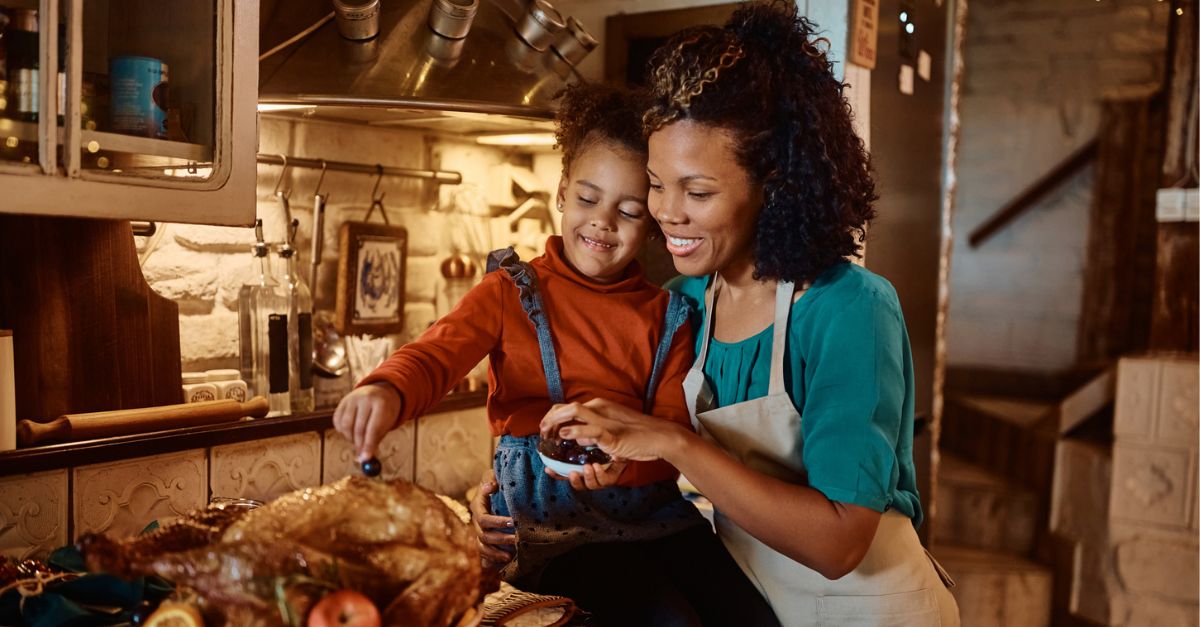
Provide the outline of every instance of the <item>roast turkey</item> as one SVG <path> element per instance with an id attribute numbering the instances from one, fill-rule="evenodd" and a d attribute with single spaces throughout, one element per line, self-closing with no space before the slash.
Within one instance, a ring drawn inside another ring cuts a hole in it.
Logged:
<path id="1" fill-rule="evenodd" d="M 248 510 L 215 506 L 186 516 L 150 533 L 118 541 L 95 533 L 82 538 L 80 545 L 90 570 L 129 576 L 154 574 L 196 591 L 231 624 L 286 624 L 301 621 L 311 604 L 329 589 L 353 589 L 368 595 L 380 609 L 386 625 L 447 626 L 476 604 L 480 596 L 481 564 L 473 531 L 435 495 L 403 480 L 387 481 L 354 476 L 323 486 L 291 492 L 258 509 Z"/>

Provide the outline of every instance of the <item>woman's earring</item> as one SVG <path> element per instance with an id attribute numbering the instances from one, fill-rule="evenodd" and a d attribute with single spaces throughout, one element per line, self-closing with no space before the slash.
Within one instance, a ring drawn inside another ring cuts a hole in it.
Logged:
<path id="1" fill-rule="evenodd" d="M 563 208 L 563 202 L 564 201 L 560 200 L 557 203 L 557 210 L 561 212 L 562 212 Z"/>

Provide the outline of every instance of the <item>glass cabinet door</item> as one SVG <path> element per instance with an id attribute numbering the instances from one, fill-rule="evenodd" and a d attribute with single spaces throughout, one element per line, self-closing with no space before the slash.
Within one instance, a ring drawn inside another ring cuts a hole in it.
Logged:
<path id="1" fill-rule="evenodd" d="M 35 173 L 43 164 L 47 171 L 53 172 L 52 154 L 55 142 L 40 139 L 62 125 L 62 117 L 55 115 L 54 124 L 39 121 L 44 115 L 45 94 L 50 94 L 56 109 L 60 97 L 64 97 L 65 80 L 59 80 L 61 71 L 46 71 L 46 45 L 64 46 L 60 37 L 62 28 L 51 34 L 47 26 L 56 17 L 45 12 L 38 1 L 0 0 L 0 165 L 22 164 L 24 169 Z"/>
<path id="2" fill-rule="evenodd" d="M 254 222 L 258 14 L 258 0 L 0 0 L 0 169 L 0 212 L 31 214 L 242 225 Z"/>
<path id="3" fill-rule="evenodd" d="M 71 0 L 69 4 L 82 4 L 79 26 L 82 44 L 76 103 L 80 127 L 77 164 L 83 176 L 200 183 L 211 179 L 221 124 L 218 103 L 221 92 L 217 71 L 223 22 L 232 12 L 221 13 L 220 0 L 188 0 L 184 2 L 164 2 L 160 0 Z"/>

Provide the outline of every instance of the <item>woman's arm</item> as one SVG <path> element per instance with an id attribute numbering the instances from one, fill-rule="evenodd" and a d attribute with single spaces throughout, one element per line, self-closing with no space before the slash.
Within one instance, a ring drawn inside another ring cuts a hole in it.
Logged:
<path id="1" fill-rule="evenodd" d="M 790 483 L 756 472 L 729 456 L 725 451 L 681 426 L 648 416 L 609 401 L 598 399 L 587 403 L 558 405 L 548 413 L 542 424 L 544 433 L 573 420 L 583 423 L 561 427 L 561 435 L 578 439 L 583 444 L 595 443 L 615 457 L 641 460 L 662 459 L 674 465 L 725 515 L 749 533 L 775 550 L 831 579 L 839 578 L 854 570 L 870 548 L 881 514 L 868 508 L 835 502 L 813 488 Z"/>

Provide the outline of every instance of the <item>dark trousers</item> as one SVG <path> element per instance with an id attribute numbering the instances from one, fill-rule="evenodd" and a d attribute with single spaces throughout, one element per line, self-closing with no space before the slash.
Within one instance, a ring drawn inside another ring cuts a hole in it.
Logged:
<path id="1" fill-rule="evenodd" d="M 709 526 L 699 526 L 653 541 L 590 544 L 577 548 L 551 561 L 541 573 L 538 583 L 525 589 L 545 594 L 556 594 L 572 598 L 578 606 L 592 614 L 596 624 L 606 627 L 778 627 L 779 623 L 769 605 L 747 578 Z M 528 583 L 514 582 L 519 588 Z"/>

